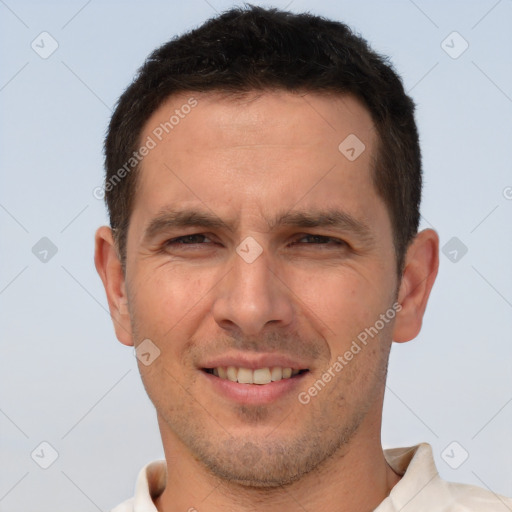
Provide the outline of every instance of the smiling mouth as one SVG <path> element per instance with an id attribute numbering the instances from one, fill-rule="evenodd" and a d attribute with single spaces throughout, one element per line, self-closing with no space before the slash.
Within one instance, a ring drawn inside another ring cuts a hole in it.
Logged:
<path id="1" fill-rule="evenodd" d="M 263 385 L 282 380 L 295 378 L 300 375 L 310 371 L 307 369 L 295 369 L 288 367 L 268 367 L 253 369 L 239 367 L 229 366 L 227 367 L 203 368 L 203 371 L 222 379 L 243 384 L 248 384 Z"/>

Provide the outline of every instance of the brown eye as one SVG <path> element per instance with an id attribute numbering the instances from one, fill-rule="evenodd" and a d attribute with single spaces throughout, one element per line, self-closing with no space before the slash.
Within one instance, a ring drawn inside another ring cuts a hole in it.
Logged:
<path id="1" fill-rule="evenodd" d="M 313 234 L 307 234 L 302 236 L 297 240 L 300 241 L 306 239 L 314 240 L 312 244 L 310 241 L 307 245 L 326 245 L 330 243 L 330 245 L 339 246 L 348 245 L 343 240 L 331 237 Z"/>
<path id="2" fill-rule="evenodd" d="M 201 244 L 201 240 L 204 239 L 211 242 L 212 241 L 202 234 L 189 234 L 191 235 L 186 235 L 169 240 L 164 245 L 169 246 L 190 245 Z"/>

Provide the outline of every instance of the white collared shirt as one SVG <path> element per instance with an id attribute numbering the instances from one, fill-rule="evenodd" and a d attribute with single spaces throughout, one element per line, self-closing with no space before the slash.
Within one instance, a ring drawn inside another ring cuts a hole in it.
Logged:
<path id="1" fill-rule="evenodd" d="M 395 472 L 403 477 L 393 488 L 390 493 L 373 512 L 512 512 L 512 499 L 494 493 L 477 486 L 448 482 L 441 479 L 435 466 L 431 446 L 425 442 L 412 447 L 383 450 L 385 458 Z M 110 512 L 158 512 L 152 500 L 163 491 L 166 481 L 166 462 L 161 460 L 146 465 L 140 472 L 136 481 L 135 496 L 116 507 Z"/>

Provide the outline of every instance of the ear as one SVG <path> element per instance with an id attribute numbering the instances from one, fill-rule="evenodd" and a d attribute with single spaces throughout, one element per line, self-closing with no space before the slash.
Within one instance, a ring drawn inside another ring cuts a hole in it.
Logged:
<path id="1" fill-rule="evenodd" d="M 418 234 L 408 248 L 402 277 L 398 295 L 398 301 L 402 308 L 397 314 L 393 334 L 393 340 L 397 342 L 406 342 L 416 337 L 420 331 L 423 317 L 431 290 L 438 272 L 439 260 L 439 237 L 433 229 L 425 229 Z"/>
<path id="2" fill-rule="evenodd" d="M 117 251 L 111 228 L 103 226 L 96 231 L 95 238 L 95 256 L 94 260 L 97 271 L 102 281 L 106 292 L 110 313 L 118 340 L 125 345 L 133 346 L 133 343 L 130 318 L 127 306 L 128 302 L 126 293 L 125 278 L 121 263 Z"/>

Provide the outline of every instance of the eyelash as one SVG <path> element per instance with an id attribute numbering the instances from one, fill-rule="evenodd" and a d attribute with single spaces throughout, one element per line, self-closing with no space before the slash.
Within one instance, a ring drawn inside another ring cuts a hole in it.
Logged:
<path id="1" fill-rule="evenodd" d="M 200 233 L 194 234 L 186 235 L 171 239 L 165 242 L 165 246 L 175 246 L 179 245 L 183 246 L 187 245 L 199 245 L 195 243 L 181 243 L 181 241 L 188 238 L 202 236 L 200 237 L 209 238 L 205 235 Z M 313 234 L 302 234 L 298 240 L 305 238 L 316 237 L 317 239 L 328 240 L 333 241 L 335 246 L 347 246 L 348 244 L 344 241 L 340 239 L 335 238 L 321 235 Z M 305 244 L 308 245 L 328 245 L 324 243 L 319 243 L 317 244 Z M 203 246 L 204 244 L 198 244 Z"/>

